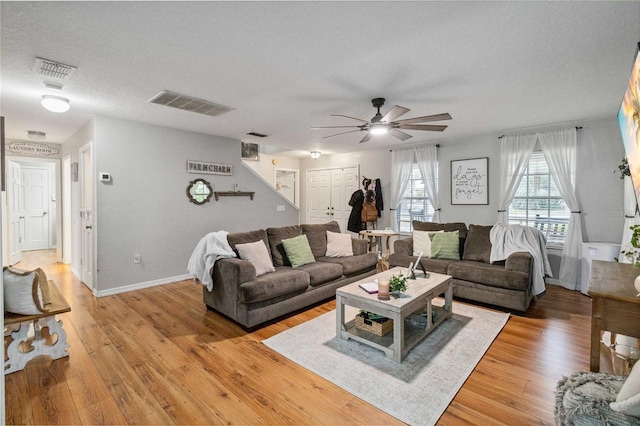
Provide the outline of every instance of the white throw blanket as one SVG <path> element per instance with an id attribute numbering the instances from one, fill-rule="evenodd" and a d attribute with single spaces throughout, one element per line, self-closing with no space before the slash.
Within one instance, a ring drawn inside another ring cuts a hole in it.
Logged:
<path id="1" fill-rule="evenodd" d="M 534 295 L 541 296 L 546 290 L 546 286 L 544 280 L 545 275 L 552 276 L 551 270 L 547 255 L 546 246 L 546 239 L 543 233 L 535 228 L 519 225 L 509 225 L 498 223 L 493 226 L 490 233 L 490 239 L 492 246 L 490 258 L 491 263 L 507 259 L 510 254 L 517 252 L 529 252 L 533 257 L 533 268 L 532 291 Z"/>
<path id="2" fill-rule="evenodd" d="M 211 273 L 215 262 L 220 259 L 225 258 L 236 257 L 236 255 L 228 243 L 227 239 L 228 231 L 216 231 L 208 234 L 201 239 L 194 250 L 188 263 L 188 271 L 210 291 L 213 289 L 213 283 Z"/>

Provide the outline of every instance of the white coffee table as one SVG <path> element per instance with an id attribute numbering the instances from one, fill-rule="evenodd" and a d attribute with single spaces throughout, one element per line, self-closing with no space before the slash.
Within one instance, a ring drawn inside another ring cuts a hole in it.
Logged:
<path id="1" fill-rule="evenodd" d="M 376 294 L 370 294 L 360 288 L 359 284 L 363 282 L 370 282 L 376 279 L 389 279 L 392 275 L 402 272 L 406 277 L 406 268 L 396 267 L 342 287 L 336 291 L 336 335 L 340 338 L 345 340 L 352 339 L 380 350 L 384 352 L 386 356 L 399 363 L 406 357 L 407 353 L 439 325 L 452 316 L 452 277 L 431 272 L 428 278 L 421 277 L 422 273 L 414 280 L 409 280 L 406 292 L 399 298 L 392 297 L 388 300 L 379 300 Z M 345 305 L 351 306 L 384 316 L 393 320 L 393 331 L 383 336 L 378 336 L 355 327 L 355 318 L 347 320 L 345 316 Z M 419 312 L 426 312 L 425 322 L 424 326 L 413 321 L 404 321 L 411 315 Z M 444 306 L 433 306 L 432 299 L 444 293 Z"/>

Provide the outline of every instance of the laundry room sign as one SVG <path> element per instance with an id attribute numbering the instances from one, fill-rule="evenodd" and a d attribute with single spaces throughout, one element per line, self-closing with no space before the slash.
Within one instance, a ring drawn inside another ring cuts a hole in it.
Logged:
<path id="1" fill-rule="evenodd" d="M 30 156 L 41 157 L 45 157 L 55 155 L 59 153 L 59 150 L 48 145 L 41 144 L 28 142 L 12 142 L 7 145 L 7 152 L 12 154 Z"/>

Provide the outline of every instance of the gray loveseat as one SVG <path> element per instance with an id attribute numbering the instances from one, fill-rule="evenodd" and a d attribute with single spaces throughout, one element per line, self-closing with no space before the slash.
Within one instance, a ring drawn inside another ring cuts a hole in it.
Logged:
<path id="1" fill-rule="evenodd" d="M 326 257 L 327 243 L 326 231 L 341 232 L 336 221 L 325 224 L 300 225 L 263 229 L 241 233 L 230 233 L 227 237 L 230 246 L 236 251 L 236 244 L 249 243 L 263 240 L 268 250 L 276 270 L 256 277 L 256 270 L 251 262 L 237 258 L 218 259 L 213 268 L 213 288 L 210 292 L 203 286 L 203 300 L 208 307 L 234 320 L 248 329 L 265 322 L 335 296 L 335 289 L 376 273 L 377 257 L 376 253 L 367 253 L 367 241 L 359 239 L 352 239 L 353 256 L 343 257 Z M 282 240 L 298 236 L 303 234 L 307 237 L 315 262 L 293 268 L 288 260 L 282 244 Z"/>
<path id="2" fill-rule="evenodd" d="M 454 297 L 461 298 L 523 312 L 527 310 L 532 298 L 533 257 L 527 252 L 512 253 L 505 261 L 494 264 L 490 264 L 491 244 L 488 234 L 493 226 L 484 226 L 470 225 L 468 229 L 465 223 L 437 223 L 413 221 L 413 229 L 417 231 L 459 231 L 459 241 L 460 260 L 430 259 L 423 258 L 421 262 L 427 271 L 445 274 L 452 276 L 453 292 Z M 398 266 L 406 267 L 417 259 L 413 254 L 413 241 L 411 237 L 396 240 L 394 244 L 394 252 L 389 258 L 390 267 Z"/>

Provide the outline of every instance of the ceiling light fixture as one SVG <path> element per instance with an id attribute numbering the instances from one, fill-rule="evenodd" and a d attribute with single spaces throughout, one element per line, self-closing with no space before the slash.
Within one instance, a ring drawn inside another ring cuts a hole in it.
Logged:
<path id="1" fill-rule="evenodd" d="M 47 110 L 58 113 L 62 113 L 68 111 L 70 108 L 69 100 L 63 97 L 50 95 L 43 95 L 42 98 L 41 103 Z"/>
<path id="2" fill-rule="evenodd" d="M 370 129 L 370 133 L 374 135 L 379 135 L 386 134 L 388 131 L 388 127 L 386 124 L 382 123 L 376 123 L 372 125 Z"/>
<path id="3" fill-rule="evenodd" d="M 311 151 L 310 154 L 311 158 L 314 159 L 314 160 L 319 158 L 321 154 L 321 152 L 317 151 Z"/>

